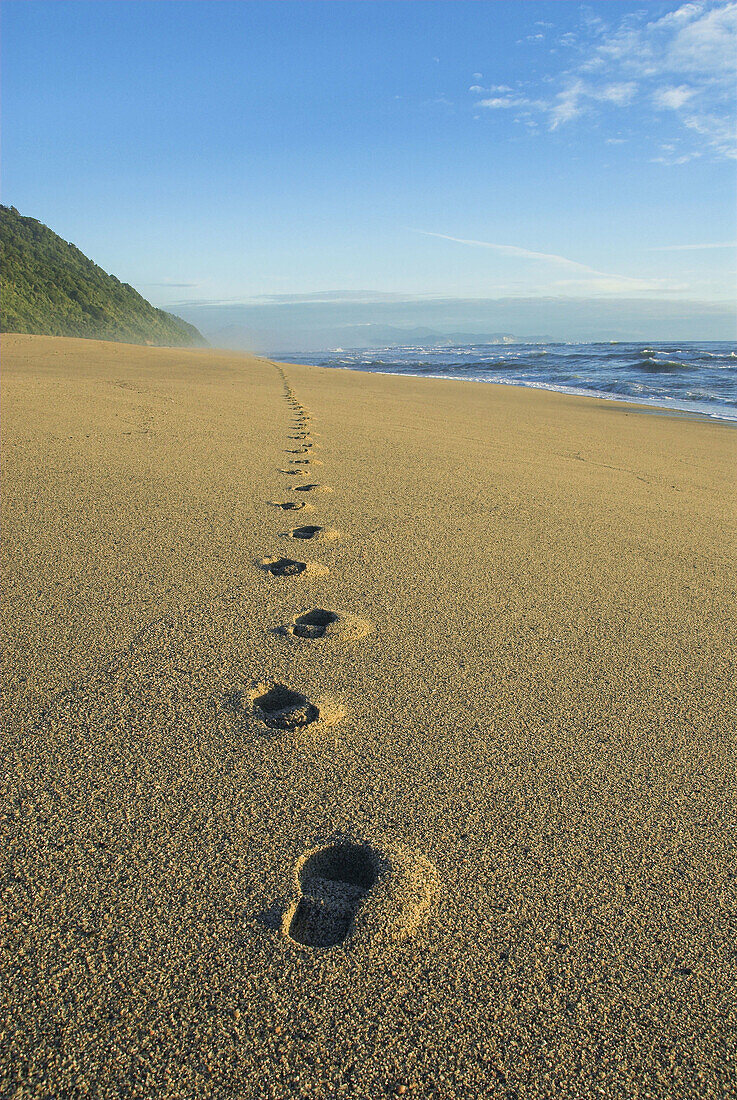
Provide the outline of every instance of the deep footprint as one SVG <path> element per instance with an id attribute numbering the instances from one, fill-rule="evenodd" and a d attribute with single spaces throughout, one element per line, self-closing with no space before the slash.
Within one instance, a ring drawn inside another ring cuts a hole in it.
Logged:
<path id="1" fill-rule="evenodd" d="M 314 526 L 308 525 L 295 529 L 290 532 L 292 538 L 307 540 L 317 537 L 324 529 L 319 526 Z"/>
<path id="2" fill-rule="evenodd" d="M 347 643 L 366 637 L 373 629 L 371 622 L 356 615 L 347 612 L 317 607 L 296 615 L 291 621 L 276 628 L 275 633 L 303 642 L 320 643 Z"/>
<path id="3" fill-rule="evenodd" d="M 300 510 L 306 508 L 307 506 L 306 502 L 269 502 L 282 510 Z"/>
<path id="4" fill-rule="evenodd" d="M 255 711 L 270 728 L 286 730 L 294 730 L 302 728 L 318 720 L 320 716 L 320 710 L 303 695 L 293 691 L 281 684 L 275 684 L 263 693 L 252 698 L 252 705 Z"/>
<path id="5" fill-rule="evenodd" d="M 323 637 L 329 624 L 339 622 L 339 615 L 334 612 L 318 608 L 298 617 L 295 621 L 292 632 L 296 637 L 311 639 Z"/>
<path id="6" fill-rule="evenodd" d="M 275 577 L 282 577 L 299 575 L 307 569 L 307 563 L 286 558 L 282 558 L 263 566 L 265 570 Z"/>
<path id="7" fill-rule="evenodd" d="M 301 896 L 290 922 L 288 932 L 292 940 L 304 946 L 314 948 L 328 948 L 343 942 L 349 933 L 362 900 L 371 889 L 377 878 L 376 865 L 368 846 L 346 843 L 341 843 L 322 849 L 307 858 L 299 873 Z"/>

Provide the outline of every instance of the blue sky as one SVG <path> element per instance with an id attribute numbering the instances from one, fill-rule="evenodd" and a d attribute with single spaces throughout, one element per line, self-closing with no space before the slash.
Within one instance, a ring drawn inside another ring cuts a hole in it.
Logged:
<path id="1" fill-rule="evenodd" d="M 452 301 L 465 328 L 477 331 L 492 315 L 467 303 L 560 299 L 561 338 L 581 336 L 580 309 L 567 309 L 569 298 L 592 302 L 588 336 L 595 335 L 598 304 L 609 328 L 620 301 L 623 333 L 639 302 L 663 301 L 663 338 L 677 302 L 694 338 L 722 337 L 735 289 L 735 67 L 737 55 L 737 2 L 674 3 L 396 0 L 245 0 L 238 2 L 7 0 L 3 5 L 3 201 L 41 220 L 150 299 L 216 331 L 221 322 L 251 327 L 263 345 L 290 346 L 309 325 L 310 306 L 319 306 L 321 331 L 339 337 L 341 324 L 366 324 L 390 312 L 393 323 L 455 325 Z"/>

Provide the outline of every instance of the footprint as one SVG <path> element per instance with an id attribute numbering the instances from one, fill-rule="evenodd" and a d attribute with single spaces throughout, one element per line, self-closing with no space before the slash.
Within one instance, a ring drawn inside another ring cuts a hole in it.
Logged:
<path id="1" fill-rule="evenodd" d="M 291 530 L 285 533 L 285 537 L 302 540 L 318 539 L 322 541 L 331 541 L 340 538 L 340 533 L 334 529 L 324 528 L 320 526 L 308 525 Z"/>
<path id="2" fill-rule="evenodd" d="M 306 493 L 307 492 L 313 492 L 328 493 L 333 492 L 333 488 L 329 486 L 316 483 L 309 483 L 295 488 L 295 491 Z"/>
<path id="3" fill-rule="evenodd" d="M 290 632 L 295 637 L 313 639 L 325 636 L 328 626 L 339 621 L 339 615 L 332 611 L 321 609 L 315 609 L 296 618 Z"/>
<path id="4" fill-rule="evenodd" d="M 262 568 L 273 576 L 280 577 L 299 575 L 307 570 L 307 563 L 285 558 L 267 560 L 262 564 Z"/>
<path id="5" fill-rule="evenodd" d="M 304 501 L 296 502 L 289 501 L 287 502 L 282 502 L 270 501 L 269 504 L 286 511 L 289 510 L 301 510 L 314 511 L 314 509 L 311 505 Z"/>
<path id="6" fill-rule="evenodd" d="M 304 727 L 316 721 L 319 717 L 319 709 L 302 694 L 295 692 L 280 684 L 274 684 L 270 686 L 262 685 L 256 690 L 260 693 L 252 697 L 251 702 L 254 712 L 271 728 L 290 730 Z"/>
<path id="7" fill-rule="evenodd" d="M 281 578 L 295 577 L 301 575 L 308 576 L 327 576 L 330 570 L 319 562 L 305 562 L 283 557 L 269 557 L 256 560 L 256 565 L 272 577 Z"/>
<path id="8" fill-rule="evenodd" d="M 343 718 L 345 713 L 330 697 L 321 697 L 314 702 L 309 699 L 305 695 L 277 682 L 258 682 L 251 685 L 243 701 L 243 693 L 235 693 L 234 698 L 247 703 L 246 709 L 255 717 L 270 729 L 290 731 L 296 731 L 311 726 L 329 726 Z"/>
<path id="9" fill-rule="evenodd" d="M 315 608 L 297 616 L 289 623 L 277 628 L 277 633 L 299 640 L 331 642 L 336 641 L 351 641 L 366 636 L 372 629 L 371 623 L 354 615 L 342 612 L 321 608 Z"/>
<path id="10" fill-rule="evenodd" d="M 330 948 L 345 943 L 346 948 L 386 947 L 405 938 L 417 929 L 439 891 L 437 870 L 426 858 L 389 840 L 377 843 L 341 837 L 319 847 L 309 850 L 300 858 L 295 869 L 295 888 L 281 921 L 281 931 L 294 943 L 313 949 Z"/>
<path id="11" fill-rule="evenodd" d="M 296 476 L 302 472 L 298 470 L 288 469 L 279 469 L 278 471 L 279 473 L 291 476 Z"/>
<path id="12" fill-rule="evenodd" d="M 319 526 L 308 525 L 292 530 L 290 534 L 292 538 L 306 540 L 318 537 L 324 529 Z"/>
<path id="13" fill-rule="evenodd" d="M 288 925 L 288 935 L 295 942 L 310 948 L 328 948 L 343 942 L 347 937 L 362 901 L 374 885 L 378 876 L 376 862 L 368 846 L 340 842 L 320 850 L 308 856 L 299 869 L 299 881 L 301 896 Z"/>

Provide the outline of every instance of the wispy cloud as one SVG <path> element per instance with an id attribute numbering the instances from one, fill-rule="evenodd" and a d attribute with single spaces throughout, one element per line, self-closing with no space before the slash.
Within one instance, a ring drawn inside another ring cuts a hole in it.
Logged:
<path id="1" fill-rule="evenodd" d="M 658 89 L 654 92 L 652 97 L 654 106 L 658 109 L 668 109 L 677 110 L 695 96 L 695 89 L 686 85 L 676 86 L 668 86 Z"/>
<path id="2" fill-rule="evenodd" d="M 386 305 L 409 298 L 407 292 L 386 292 L 371 290 L 344 291 L 340 290 L 327 290 L 318 292 L 250 295 L 187 299 L 172 304 L 184 307 L 236 306 L 251 307 L 275 307 L 293 305 Z M 412 299 L 432 301 L 445 296 L 436 293 L 414 294 Z"/>
<path id="3" fill-rule="evenodd" d="M 411 232 L 463 245 L 488 249 L 505 256 L 551 265 L 564 269 L 577 278 L 564 280 L 556 279 L 551 283 L 551 287 L 573 289 L 578 289 L 588 286 L 605 293 L 617 293 L 639 291 L 680 291 L 688 288 L 681 286 L 676 286 L 659 279 L 651 280 L 599 271 L 587 265 L 560 255 L 535 251 L 518 246 L 464 238 L 412 228 Z"/>
<path id="4" fill-rule="evenodd" d="M 538 90 L 522 84 L 514 87 L 472 85 L 471 93 L 478 96 L 476 109 L 517 111 L 520 122 L 537 114 L 552 132 L 588 115 L 599 118 L 603 110 L 637 107 L 641 118 L 655 120 L 667 114 L 681 126 L 692 147 L 671 158 L 661 156 L 652 159 L 664 163 L 684 163 L 705 152 L 721 157 L 736 157 L 735 112 L 735 81 L 737 77 L 737 0 L 690 0 L 663 16 L 648 19 L 648 8 L 626 15 L 614 26 L 585 8 L 581 9 L 581 25 L 577 34 L 568 31 L 557 39 L 557 46 L 564 46 L 579 58 L 576 64 L 541 82 Z"/>
<path id="5" fill-rule="evenodd" d="M 166 281 L 164 282 L 157 282 L 141 284 L 139 285 L 154 287 L 177 288 L 195 288 L 201 284 L 194 282 L 182 282 L 184 283 Z"/>
<path id="6" fill-rule="evenodd" d="M 509 109 L 521 106 L 529 106 L 529 101 L 523 97 L 506 96 L 504 97 L 492 97 L 480 101 L 476 106 L 492 109 Z"/>
<path id="7" fill-rule="evenodd" d="M 648 251 L 682 251 L 699 250 L 722 249 L 733 249 L 737 248 L 737 242 L 721 242 L 717 243 L 691 244 L 682 244 L 654 247 L 649 248 Z"/>
<path id="8" fill-rule="evenodd" d="M 466 245 L 491 249 L 502 254 L 529 259 L 540 260 L 563 265 L 596 274 L 593 269 L 583 264 L 555 254 L 544 253 L 523 248 L 519 246 L 501 244 L 471 239 L 459 238 L 451 235 L 411 228 L 410 231 L 423 235 Z"/>

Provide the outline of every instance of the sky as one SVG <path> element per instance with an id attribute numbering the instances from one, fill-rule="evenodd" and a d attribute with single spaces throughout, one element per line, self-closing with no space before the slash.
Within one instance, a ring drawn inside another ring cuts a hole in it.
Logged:
<path id="1" fill-rule="evenodd" d="M 429 326 L 444 331 L 507 331 L 524 338 L 730 339 L 735 335 L 737 1 L 578 3 L 574 0 L 154 0 L 6 0 L 2 5 L 3 99 L 2 201 L 43 222 L 143 295 L 214 334 L 260 350 L 343 344 L 368 325 Z"/>

